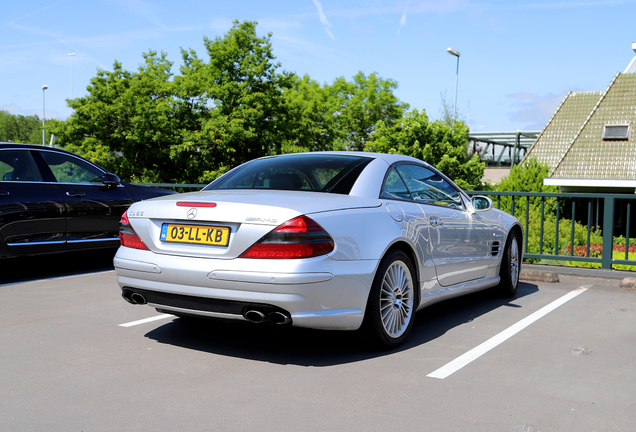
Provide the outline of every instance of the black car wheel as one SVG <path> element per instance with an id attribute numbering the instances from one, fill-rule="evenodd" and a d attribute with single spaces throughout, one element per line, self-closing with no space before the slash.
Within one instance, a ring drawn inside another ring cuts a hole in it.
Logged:
<path id="1" fill-rule="evenodd" d="M 500 270 L 500 282 L 497 288 L 501 296 L 508 297 L 515 297 L 518 287 L 521 261 L 520 244 L 519 234 L 515 231 L 509 233 L 502 259 Z"/>

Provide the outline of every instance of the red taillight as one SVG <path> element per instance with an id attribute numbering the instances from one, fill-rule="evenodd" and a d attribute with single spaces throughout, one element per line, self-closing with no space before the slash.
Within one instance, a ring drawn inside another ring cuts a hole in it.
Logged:
<path id="1" fill-rule="evenodd" d="M 124 212 L 121 218 L 119 223 L 119 227 L 120 233 L 119 232 L 120 242 L 121 246 L 138 249 L 145 250 L 149 250 L 147 246 L 143 242 L 136 233 L 130 224 L 127 214 L 127 212 Z"/>
<path id="2" fill-rule="evenodd" d="M 274 259 L 285 259 L 308 258 L 328 254 L 334 250 L 334 245 L 333 240 L 325 230 L 313 220 L 306 216 L 300 216 L 284 223 L 268 234 L 243 253 L 239 258 Z"/>

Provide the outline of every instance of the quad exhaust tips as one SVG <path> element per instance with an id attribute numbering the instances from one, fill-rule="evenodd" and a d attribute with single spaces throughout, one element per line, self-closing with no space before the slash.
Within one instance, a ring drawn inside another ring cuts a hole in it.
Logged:
<path id="1" fill-rule="evenodd" d="M 249 322 L 257 324 L 263 324 L 284 325 L 291 324 L 292 320 L 291 316 L 287 311 L 281 310 L 273 310 L 273 306 L 264 305 L 262 308 L 245 309 L 242 315 Z M 143 294 L 129 288 L 125 288 L 122 292 L 122 297 L 128 302 L 134 305 L 144 305 L 148 303 L 148 301 Z"/>
<path id="2" fill-rule="evenodd" d="M 243 315 L 246 320 L 254 323 L 259 324 L 269 322 L 276 325 L 283 325 L 291 323 L 291 317 L 287 314 L 279 311 L 271 312 L 266 315 L 263 312 L 256 310 L 251 309 L 246 311 Z"/>

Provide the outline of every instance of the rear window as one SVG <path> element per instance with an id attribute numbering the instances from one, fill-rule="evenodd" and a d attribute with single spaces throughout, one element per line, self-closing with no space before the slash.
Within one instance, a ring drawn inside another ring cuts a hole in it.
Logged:
<path id="1" fill-rule="evenodd" d="M 265 189 L 307 191 L 343 194 L 348 194 L 362 171 L 373 158 L 353 155 L 313 154 L 297 154 L 271 157 L 255 160 L 242 165 L 230 173 L 218 179 L 202 190 L 243 189 Z"/>

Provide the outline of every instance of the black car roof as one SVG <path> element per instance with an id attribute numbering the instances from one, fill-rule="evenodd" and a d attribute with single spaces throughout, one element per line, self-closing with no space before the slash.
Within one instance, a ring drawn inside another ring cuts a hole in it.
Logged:
<path id="1" fill-rule="evenodd" d="M 28 144 L 18 143 L 4 142 L 0 142 L 0 149 L 15 148 L 29 149 L 38 150 L 42 150 L 44 149 L 49 150 L 53 150 L 65 153 L 74 154 L 67 151 L 59 148 L 38 144 Z"/>
<path id="2" fill-rule="evenodd" d="M 71 155 L 81 159 L 88 163 L 93 165 L 101 170 L 105 172 L 109 172 L 107 169 L 76 154 L 59 148 L 45 145 L 37 144 L 10 143 L 5 142 L 0 142 L 0 150 L 5 149 L 26 149 L 37 150 L 54 151 L 60 153 Z"/>

